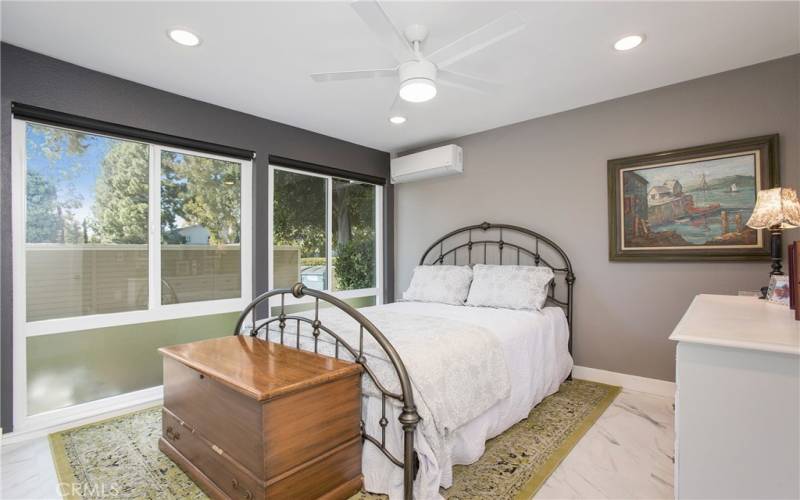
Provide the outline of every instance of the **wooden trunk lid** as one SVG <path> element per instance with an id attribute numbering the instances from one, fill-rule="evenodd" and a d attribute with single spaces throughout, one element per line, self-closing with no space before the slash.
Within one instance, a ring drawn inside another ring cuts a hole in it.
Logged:
<path id="1" fill-rule="evenodd" d="M 176 360 L 244 395 L 259 401 L 265 401 L 359 373 L 363 369 L 358 364 L 300 350 L 245 335 L 219 338 L 160 348 L 162 355 Z"/>

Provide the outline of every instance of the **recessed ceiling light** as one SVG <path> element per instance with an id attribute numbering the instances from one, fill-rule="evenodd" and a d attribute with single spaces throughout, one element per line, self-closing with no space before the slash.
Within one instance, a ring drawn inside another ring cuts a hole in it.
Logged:
<path id="1" fill-rule="evenodd" d="M 437 93 L 437 89 L 435 83 L 431 80 L 427 78 L 410 78 L 402 83 L 399 92 L 399 96 L 403 99 L 409 102 L 416 103 L 424 102 L 433 99 Z"/>
<path id="2" fill-rule="evenodd" d="M 614 44 L 614 48 L 618 51 L 625 51 L 630 50 L 639 46 L 644 40 L 644 35 L 630 35 L 624 37 L 620 39 Z"/>
<path id="3" fill-rule="evenodd" d="M 396 124 L 397 125 L 405 123 L 407 119 L 403 116 L 393 116 L 389 118 L 389 120 L 392 124 Z"/>
<path id="4" fill-rule="evenodd" d="M 176 28 L 169 30 L 168 35 L 173 41 L 181 45 L 192 47 L 200 44 L 200 38 L 195 34 L 185 29 L 181 28 Z"/>

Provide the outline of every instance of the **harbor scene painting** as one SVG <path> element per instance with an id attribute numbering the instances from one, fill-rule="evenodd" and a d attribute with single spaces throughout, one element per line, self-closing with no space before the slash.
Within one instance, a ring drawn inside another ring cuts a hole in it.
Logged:
<path id="1" fill-rule="evenodd" d="M 746 139 L 612 160 L 608 161 L 610 260 L 731 260 L 763 258 L 768 255 L 764 232 L 747 227 L 747 223 L 755 207 L 758 191 L 771 187 L 778 181 L 777 149 L 778 139 L 776 135 Z"/>
<path id="2" fill-rule="evenodd" d="M 684 247 L 696 245 L 758 245 L 759 232 L 745 226 L 755 205 L 756 197 L 757 153 L 671 165 L 640 168 L 622 171 L 625 234 L 623 247 Z"/>

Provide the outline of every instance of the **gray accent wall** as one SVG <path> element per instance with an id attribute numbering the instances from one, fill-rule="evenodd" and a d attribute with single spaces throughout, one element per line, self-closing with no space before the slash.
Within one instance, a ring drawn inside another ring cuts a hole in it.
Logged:
<path id="1" fill-rule="evenodd" d="M 11 431 L 12 349 L 12 280 L 10 202 L 11 157 L 10 152 L 10 103 L 14 101 L 86 117 L 188 138 L 252 150 L 257 154 L 254 164 L 254 207 L 255 221 L 254 282 L 255 292 L 265 291 L 267 284 L 267 162 L 270 154 L 384 178 L 388 177 L 389 157 L 387 153 L 254 116 L 202 102 L 94 71 L 7 44 L 2 44 L 0 55 L 2 76 L 0 122 L 2 137 L 0 208 L 0 282 L 2 286 L 0 305 L 2 332 L 0 340 L 1 365 L 2 427 L 5 432 Z M 386 300 L 392 300 L 393 282 L 393 188 L 388 184 L 385 194 L 385 280 Z"/>
<path id="2" fill-rule="evenodd" d="M 577 365 L 666 380 L 675 380 L 675 345 L 667 338 L 696 294 L 735 294 L 740 290 L 756 290 L 768 282 L 769 262 L 653 263 L 621 263 L 608 261 L 607 160 L 617 158 L 779 132 L 782 185 L 800 189 L 800 55 L 776 60 L 431 145 L 455 143 L 464 148 L 464 174 L 395 186 L 396 295 L 400 297 L 422 252 L 433 240 L 452 229 L 485 221 L 510 223 L 527 227 L 553 239 L 570 255 L 577 278 L 575 291 L 574 357 Z M 800 239 L 800 230 L 787 233 L 783 240 Z"/>

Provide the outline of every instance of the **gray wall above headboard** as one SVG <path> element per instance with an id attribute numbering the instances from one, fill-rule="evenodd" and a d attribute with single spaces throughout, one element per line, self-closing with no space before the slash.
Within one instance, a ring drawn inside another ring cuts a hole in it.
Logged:
<path id="1" fill-rule="evenodd" d="M 608 261 L 607 163 L 609 159 L 779 132 L 782 185 L 800 189 L 800 55 L 796 55 L 452 140 L 464 149 L 464 174 L 396 186 L 396 295 L 407 287 L 413 268 L 428 245 L 449 230 L 484 221 L 521 225 L 550 238 L 570 256 L 576 276 L 575 297 L 574 354 L 578 365 L 661 379 L 675 380 L 675 347 L 667 338 L 696 293 L 734 294 L 739 290 L 756 290 L 767 282 L 770 263 L 613 263 Z M 785 241 L 800 238 L 800 231 L 787 232 Z"/>

